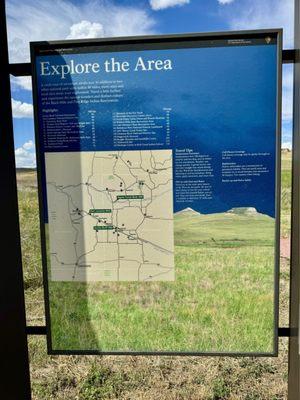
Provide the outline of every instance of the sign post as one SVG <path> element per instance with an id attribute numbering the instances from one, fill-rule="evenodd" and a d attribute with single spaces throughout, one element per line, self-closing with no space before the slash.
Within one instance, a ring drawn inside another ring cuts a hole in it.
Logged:
<path id="1" fill-rule="evenodd" d="M 294 114 L 293 147 L 293 165 L 292 188 L 292 223 L 291 254 L 291 270 L 290 283 L 291 287 L 290 298 L 290 332 L 291 334 L 289 342 L 289 367 L 288 400 L 296 400 L 300 398 L 300 357 L 299 334 L 299 326 L 300 322 L 299 318 L 300 308 L 300 249 L 299 245 L 300 233 L 300 143 L 300 56 L 299 52 L 300 44 L 300 4 L 299 0 L 295 0 L 295 41 L 294 46 L 296 50 L 296 58 L 294 68 Z"/>
<path id="2" fill-rule="evenodd" d="M 1 378 L 0 391 L 1 398 L 16 400 L 31 400 L 31 395 L 25 313 L 22 265 L 19 225 L 14 148 L 9 69 L 6 23 L 5 2 L 1 0 L 0 5 L 0 58 L 1 62 L 0 131 L 0 158 L 1 192 L 0 200 L 2 235 L 0 243 L 0 251 L 3 257 L 7 262 L 2 261 L 0 285 L 0 324 L 1 328 L 0 357 Z"/>

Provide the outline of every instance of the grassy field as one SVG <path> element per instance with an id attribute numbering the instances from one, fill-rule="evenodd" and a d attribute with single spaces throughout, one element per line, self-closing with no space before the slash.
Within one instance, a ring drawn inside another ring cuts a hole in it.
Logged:
<path id="1" fill-rule="evenodd" d="M 272 352 L 273 307 L 272 250 L 264 247 L 229 249 L 210 248 L 202 251 L 194 247 L 183 247 L 177 249 L 176 263 L 177 275 L 175 283 L 159 283 L 148 282 L 147 284 L 131 283 L 74 283 L 51 282 L 52 328 L 55 349 L 84 349 L 149 351 L 153 350 L 194 351 L 213 351 Z"/>
<path id="2" fill-rule="evenodd" d="M 175 245 L 180 246 L 209 248 L 213 247 L 218 248 L 235 248 L 255 246 L 260 247 L 264 246 L 269 247 L 274 245 L 274 231 L 275 227 L 274 220 L 269 216 L 257 213 L 249 214 L 247 209 L 240 208 L 230 212 L 203 215 L 192 211 L 185 212 L 175 215 Z"/>
<path id="3" fill-rule="evenodd" d="M 87 284 L 78 282 L 50 282 L 50 298 L 51 306 L 53 346 L 56 350 L 72 349 L 77 350 L 82 349 L 150 351 L 183 351 L 220 352 L 226 350 L 232 352 L 272 352 L 274 275 L 274 219 L 257 213 L 255 215 L 223 213 L 204 215 L 191 211 L 175 215 L 175 259 L 176 277 L 175 282 L 92 282 Z"/>
<path id="4" fill-rule="evenodd" d="M 285 340 L 280 340 L 280 353 L 278 358 L 263 358 L 161 357 L 65 357 L 47 357 L 44 338 L 30 338 L 31 369 L 34 399 L 96 400 L 101 399 L 167 399 L 211 400 L 226 399 L 239 399 L 252 400 L 256 399 L 277 400 L 286 398 L 287 355 L 287 344 Z M 22 172 L 18 175 L 19 189 L 19 198 L 27 313 L 28 324 L 43 324 L 44 318 L 39 240 L 39 228 L 35 176 L 34 172 L 26 173 Z M 215 315 L 220 315 L 213 300 L 214 296 L 207 298 L 203 293 L 207 294 L 209 288 L 218 296 L 224 293 L 224 286 L 219 288 L 213 275 L 202 269 L 203 279 L 193 282 L 203 308 L 198 316 L 204 318 L 206 326 L 216 325 Z M 282 237 L 289 237 L 290 181 L 290 154 L 283 154 L 282 195 Z M 200 249 L 191 248 L 182 243 L 178 243 L 179 251 L 177 257 L 182 269 L 189 267 L 189 289 L 195 275 L 200 273 L 196 267 L 202 260 L 203 254 Z M 220 260 L 211 270 L 218 274 L 218 285 L 221 271 L 224 282 L 228 282 L 228 274 L 234 277 L 234 264 L 230 260 L 231 270 L 222 268 L 224 261 L 220 259 L 220 254 L 226 258 L 233 250 L 226 242 L 225 252 L 212 242 L 209 246 L 205 246 L 206 254 L 210 254 L 210 260 Z M 232 302 L 238 309 L 233 311 L 239 315 L 242 310 L 248 320 L 255 314 L 251 308 L 251 292 L 259 296 L 257 282 L 251 276 L 246 265 L 242 265 L 243 274 L 236 278 L 240 281 L 241 277 L 249 300 L 248 310 L 244 303 L 241 310 L 237 301 Z M 281 277 L 280 319 L 282 325 L 287 324 L 288 298 L 288 260 L 282 258 Z M 111 307 L 110 300 L 105 298 L 105 291 L 100 293 L 96 289 L 95 304 L 90 305 L 90 314 L 97 320 L 99 295 L 107 307 Z M 248 345 L 240 342 L 239 332 L 228 325 L 225 340 L 231 335 L 230 341 L 239 345 Z M 257 248 L 255 253 L 247 256 L 256 258 L 256 265 L 261 265 L 260 260 L 266 250 L 272 248 L 266 244 Z M 224 296 L 235 296 L 239 294 L 235 286 L 226 288 Z M 214 343 L 214 336 L 210 330 L 205 341 L 210 340 L 209 345 L 218 348 L 222 343 Z M 248 246 L 239 246 L 234 249 L 237 263 L 240 258 L 239 252 L 248 251 Z M 110 329 L 116 343 L 124 332 L 117 332 L 110 327 L 104 327 Z M 257 276 L 260 286 L 265 277 L 260 276 L 264 270 L 258 268 L 253 276 Z M 262 345 L 261 340 L 262 331 L 257 330 L 257 345 Z M 157 331 L 161 340 L 163 334 L 161 325 L 158 320 Z M 149 301 L 149 293 L 144 293 L 138 297 Z M 267 294 L 270 290 L 267 278 L 265 288 Z M 261 318 L 263 324 L 270 325 L 270 321 Z M 180 338 L 183 332 L 179 330 L 174 336 Z M 145 345 L 143 336 L 135 335 L 142 339 L 140 345 Z M 70 327 L 64 325 L 66 335 Z M 72 318 L 76 321 L 79 316 L 75 314 Z M 190 317 L 183 314 L 185 322 Z M 224 321 L 218 321 L 220 328 Z M 190 258 L 187 265 L 187 253 Z M 228 298 L 224 297 L 224 302 L 228 302 Z M 115 295 L 112 301 L 117 301 Z M 139 304 L 142 310 L 144 304 Z M 93 334 L 91 340 L 96 340 Z M 208 313 L 203 314 L 204 308 Z M 244 253 L 242 259 L 246 259 Z M 172 300 L 172 292 L 169 296 Z"/>

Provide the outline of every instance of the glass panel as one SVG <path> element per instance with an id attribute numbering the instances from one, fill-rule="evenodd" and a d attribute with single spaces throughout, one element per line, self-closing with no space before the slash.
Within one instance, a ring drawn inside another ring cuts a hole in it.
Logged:
<path id="1" fill-rule="evenodd" d="M 31 77 L 15 77 L 11 76 L 11 87 L 14 130 L 15 155 L 16 159 L 19 208 L 21 237 L 23 269 L 25 294 L 26 315 L 27 325 L 42 325 L 45 323 L 44 312 L 44 302 L 42 282 L 42 273 L 39 218 L 36 165 L 35 145 L 33 121 Z"/>
<path id="2" fill-rule="evenodd" d="M 293 110 L 293 65 L 283 65 L 283 81 L 282 132 L 282 150 L 281 181 L 281 263 L 280 267 L 281 271 L 280 290 L 280 326 L 288 326 L 289 322 L 289 287 L 290 265 L 290 245 L 291 223 L 291 203 L 292 149 Z"/>
<path id="3" fill-rule="evenodd" d="M 280 339 L 279 358 L 271 359 L 194 358 L 122 357 L 58 357 L 47 357 L 44 338 L 30 337 L 30 345 L 33 391 L 36 399 L 59 398 L 70 400 L 77 396 L 82 399 L 114 397 L 155 399 L 161 397 L 165 399 L 178 398 L 193 400 L 199 397 L 208 398 L 282 399 L 287 397 L 286 382 L 287 370 L 287 339 Z M 144 9 L 127 11 L 126 2 L 117 2 L 121 7 L 111 7 L 114 18 L 102 6 L 100 2 L 92 2 L 46 1 L 40 2 L 24 0 L 21 8 L 19 0 L 8 0 L 7 4 L 11 62 L 29 62 L 28 40 L 37 40 L 94 37 L 118 35 L 127 29 L 126 34 L 170 33 L 175 32 L 206 31 L 271 27 L 285 27 L 285 47 L 293 48 L 293 1 L 263 1 L 259 0 L 237 1 L 223 0 L 206 2 L 186 1 L 183 7 L 159 9 L 159 1 L 152 0 L 152 9 L 145 3 Z M 22 243 L 29 242 L 25 249 L 23 243 L 28 323 L 39 324 L 40 320 L 33 320 L 43 315 L 42 304 L 41 269 L 40 265 L 32 270 L 29 266 L 36 266 L 39 259 L 39 232 L 35 221 L 38 215 L 36 207 L 37 194 L 33 202 L 30 194 L 27 198 L 25 192 L 35 191 L 34 171 L 28 178 L 18 172 L 19 189 L 22 193 L 20 200 Z M 282 237 L 289 238 L 290 176 L 290 153 L 284 152 L 283 156 L 282 189 Z M 282 325 L 288 325 L 288 298 L 289 260 L 288 244 L 282 252 L 280 320 Z M 33 139 L 32 129 L 23 118 L 16 120 L 19 129 L 15 137 L 16 149 L 23 148 L 23 144 Z M 291 119 L 287 118 L 283 125 L 283 142 L 285 148 L 289 148 L 291 141 Z M 20 162 L 23 150 L 19 150 L 16 155 L 18 166 L 33 166 L 32 156 L 25 156 L 22 161 L 30 159 L 30 163 Z M 13 96 L 15 100 L 31 103 L 27 97 L 23 98 L 22 90 L 18 94 L 14 89 Z M 292 85 L 291 80 L 283 94 L 283 102 L 291 92 Z M 130 7 L 136 6 L 137 2 L 128 1 Z M 291 67 L 284 66 L 284 74 Z M 80 24 L 86 19 L 89 24 Z M 25 203 L 32 203 L 33 207 L 29 207 Z"/>
<path id="4" fill-rule="evenodd" d="M 247 29 L 284 28 L 284 48 L 293 48 L 293 0 L 269 0 L 265 1 L 257 0 L 221 0 L 201 1 L 177 0 L 169 1 L 153 0 L 143 3 L 130 0 L 126 1 L 106 2 L 87 1 L 83 2 L 66 0 L 62 1 L 45 0 L 38 3 L 34 0 L 24 0 L 20 8 L 20 0 L 8 0 L 7 5 L 10 62 L 29 62 L 29 41 L 76 39 L 139 35 L 177 33 L 207 31 L 218 31 Z"/>
<path id="5" fill-rule="evenodd" d="M 95 44 L 88 47 L 75 46 L 69 51 L 59 47 L 48 52 L 38 50 L 35 58 L 38 102 L 37 106 L 43 201 L 43 219 L 46 239 L 49 292 L 53 351 L 149 351 L 247 353 L 272 353 L 274 341 L 274 285 L 278 262 L 274 249 L 279 244 L 275 236 L 276 216 L 275 188 L 276 184 L 277 68 L 277 49 L 276 34 L 246 37 L 237 34 L 231 40 L 221 37 L 177 44 L 154 44 L 151 51 L 146 43 L 143 50 L 130 44 L 121 52 L 112 45 L 107 53 Z"/>

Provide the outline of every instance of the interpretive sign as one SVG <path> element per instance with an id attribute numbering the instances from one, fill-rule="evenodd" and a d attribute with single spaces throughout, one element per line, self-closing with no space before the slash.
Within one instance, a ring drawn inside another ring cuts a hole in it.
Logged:
<path id="1" fill-rule="evenodd" d="M 281 31 L 263 31 L 193 35 L 183 35 L 99 40 L 31 43 L 32 57 L 43 254 L 49 351 L 53 353 L 125 353 L 246 353 L 277 354 L 279 192 L 280 122 Z"/>

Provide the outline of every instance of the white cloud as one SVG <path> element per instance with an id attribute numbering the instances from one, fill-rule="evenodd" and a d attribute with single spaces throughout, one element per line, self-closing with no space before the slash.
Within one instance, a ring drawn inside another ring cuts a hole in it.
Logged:
<path id="1" fill-rule="evenodd" d="M 155 21 L 151 15 L 140 7 L 126 6 L 117 5 L 110 1 L 85 0 L 75 4 L 69 0 L 45 0 L 41 1 L 29 0 L 22 2 L 22 8 L 19 0 L 8 0 L 7 5 L 8 32 L 10 59 L 11 62 L 24 62 L 29 61 L 29 41 L 50 40 L 60 40 L 68 38 L 86 38 L 90 36 L 103 36 L 107 37 L 120 36 L 145 35 L 155 33 Z"/>
<path id="2" fill-rule="evenodd" d="M 294 36 L 293 27 L 294 5 L 294 0 L 247 0 L 242 3 L 237 2 L 236 5 L 235 11 L 228 14 L 228 20 L 230 28 L 234 30 L 248 29 L 279 28 L 284 28 L 284 47 L 293 47 L 293 34 Z"/>
<path id="3" fill-rule="evenodd" d="M 12 90 L 24 89 L 25 90 L 32 90 L 32 82 L 31 77 L 17 77 L 11 76 L 11 82 Z"/>
<path id="4" fill-rule="evenodd" d="M 218 0 L 219 4 L 224 5 L 228 4 L 233 3 L 234 0 Z"/>
<path id="5" fill-rule="evenodd" d="M 34 149 L 35 146 L 32 140 L 28 140 L 30 141 L 24 143 L 23 148 L 26 150 L 30 150 Z"/>
<path id="6" fill-rule="evenodd" d="M 16 164 L 17 168 L 32 168 L 36 167 L 36 160 L 34 143 L 30 140 L 29 141 L 24 143 L 22 147 L 15 149 L 15 154 Z"/>
<path id="7" fill-rule="evenodd" d="M 11 100 L 12 102 L 12 107 L 13 117 L 16 118 L 33 118 L 33 108 L 32 104 L 31 104 L 24 102 L 19 101 L 12 98 Z"/>
<path id="8" fill-rule="evenodd" d="M 67 37 L 67 39 L 77 39 L 92 38 L 96 38 L 103 37 L 104 35 L 104 29 L 102 24 L 96 22 L 92 23 L 89 21 L 84 20 L 76 24 L 73 24 L 70 28 L 70 33 Z"/>
<path id="9" fill-rule="evenodd" d="M 190 0 L 150 0 L 150 5 L 152 9 L 156 11 L 164 9 L 171 7 L 180 6 L 182 6 L 186 4 L 189 4 Z"/>

